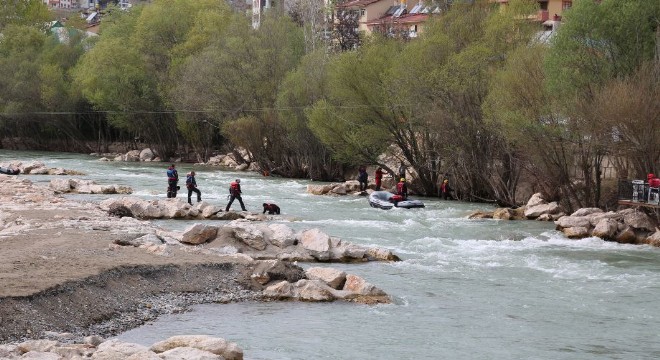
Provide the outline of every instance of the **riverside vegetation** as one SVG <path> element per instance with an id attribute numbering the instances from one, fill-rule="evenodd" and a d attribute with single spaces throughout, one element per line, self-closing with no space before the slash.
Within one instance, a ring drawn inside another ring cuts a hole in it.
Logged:
<path id="1" fill-rule="evenodd" d="M 394 174 L 382 154 L 404 161 L 415 178 L 409 186 L 418 194 L 436 195 L 441 178 L 450 174 L 458 195 L 464 200 L 491 200 L 507 206 L 524 203 L 531 193 L 541 191 L 549 201 L 559 200 L 568 211 L 583 207 L 605 207 L 614 204 L 615 183 L 602 179 L 603 161 L 611 161 L 620 178 L 643 178 L 644 173 L 660 171 L 660 103 L 660 2 L 627 0 L 577 1 L 563 16 L 561 26 L 548 43 L 538 40 L 538 24 L 520 20 L 535 12 L 536 1 L 512 0 L 502 12 L 499 5 L 489 1 L 455 2 L 445 13 L 431 18 L 420 38 L 409 41 L 377 36 L 360 40 L 361 46 L 353 51 L 329 51 L 322 32 L 298 5 L 290 13 L 268 12 L 256 31 L 244 14 L 233 11 L 227 3 L 210 0 L 156 1 L 124 11 L 110 11 L 103 19 L 98 37 L 71 36 L 62 43 L 42 28 L 50 15 L 40 0 L 28 0 L 20 7 L 0 7 L 0 134 L 4 148 L 43 149 L 103 153 L 116 140 L 131 148 L 136 141 L 155 150 L 162 159 L 184 157 L 203 162 L 220 150 L 247 149 L 236 158 L 271 174 L 319 180 L 343 179 L 356 164 L 375 164 Z"/>

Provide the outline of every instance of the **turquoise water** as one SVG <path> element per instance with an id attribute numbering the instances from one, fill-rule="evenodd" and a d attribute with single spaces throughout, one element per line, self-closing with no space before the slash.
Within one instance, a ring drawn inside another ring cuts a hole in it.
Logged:
<path id="1" fill-rule="evenodd" d="M 554 224 L 532 221 L 469 220 L 464 217 L 475 209 L 488 209 L 487 205 L 423 199 L 428 206 L 424 209 L 395 209 L 388 211 L 370 208 L 364 197 L 337 197 L 315 196 L 306 193 L 307 180 L 268 178 L 253 174 L 194 167 L 204 200 L 224 207 L 229 182 L 240 176 L 247 210 L 261 212 L 260 204 L 270 200 L 281 206 L 284 217 L 297 219 L 286 224 L 297 229 L 317 227 L 332 235 L 357 244 L 391 249 L 404 260 L 396 263 L 342 264 L 324 264 L 362 276 L 394 297 L 394 304 L 371 306 L 342 303 L 250 303 L 197 305 L 190 312 L 162 317 L 156 321 L 122 334 L 119 338 L 148 345 L 172 335 L 187 334 L 206 334 L 237 342 L 244 350 L 247 359 L 660 359 L 660 325 L 657 307 L 660 302 L 660 248 L 604 242 L 598 239 L 569 240 L 554 230 Z M 41 160 L 49 166 L 86 171 L 85 177 L 100 183 L 130 185 L 137 195 L 146 198 L 165 198 L 167 164 L 98 162 L 94 157 L 73 154 L 0 151 L 0 162 L 10 160 Z M 190 225 L 185 221 L 159 221 L 158 225 L 179 230 Z M 106 196 L 77 196 L 82 201 L 99 201 Z M 48 182 L 52 176 L 26 176 L 36 182 Z M 181 177 L 194 166 L 182 163 L 178 168 Z"/>

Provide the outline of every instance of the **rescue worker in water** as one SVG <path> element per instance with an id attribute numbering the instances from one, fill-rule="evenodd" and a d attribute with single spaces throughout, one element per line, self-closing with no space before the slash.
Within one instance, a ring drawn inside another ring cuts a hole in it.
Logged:
<path id="1" fill-rule="evenodd" d="M 230 200 L 226 207 L 226 212 L 228 212 L 232 204 L 235 199 L 239 199 L 238 200 L 241 206 L 242 211 L 247 211 L 242 200 L 241 193 L 242 193 L 240 185 L 240 179 L 237 179 L 231 183 L 230 186 L 229 190 L 230 196 Z"/>

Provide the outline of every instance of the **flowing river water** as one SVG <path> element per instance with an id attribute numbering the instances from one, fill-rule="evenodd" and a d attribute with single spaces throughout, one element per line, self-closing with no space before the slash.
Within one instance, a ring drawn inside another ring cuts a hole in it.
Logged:
<path id="1" fill-rule="evenodd" d="M 348 196 L 336 197 L 310 195 L 306 191 L 307 180 L 286 179 L 179 164 L 182 189 L 186 172 L 195 169 L 204 200 L 222 207 L 226 204 L 229 181 L 242 178 L 243 198 L 248 210 L 260 213 L 262 202 L 271 201 L 281 206 L 283 217 L 296 219 L 282 222 L 296 229 L 317 227 L 329 234 L 359 245 L 384 247 L 393 250 L 404 261 L 393 263 L 344 264 L 322 264 L 360 275 L 394 297 L 394 304 L 371 306 L 339 302 L 327 303 L 273 302 L 199 305 L 187 313 L 168 315 L 120 335 L 119 339 L 149 345 L 173 335 L 188 334 L 207 334 L 238 343 L 244 350 L 247 359 L 660 359 L 660 280 L 660 249 L 647 246 L 617 244 L 594 238 L 571 241 L 555 230 L 553 223 L 530 221 L 469 220 L 465 216 L 476 209 L 488 209 L 489 205 L 444 201 L 422 198 L 427 208 L 382 210 L 370 208 L 365 197 Z M 60 153 L 16 152 L 0 150 L 0 160 L 42 161 L 49 166 L 83 171 L 87 175 L 75 177 L 95 180 L 99 183 L 127 185 L 134 189 L 134 195 L 146 198 L 166 198 L 166 163 L 138 163 L 102 162 L 91 156 Z M 161 220 L 158 225 L 172 229 L 183 229 L 194 222 L 178 220 Z M 24 175 L 37 183 L 47 183 L 53 176 Z M 85 201 L 100 201 L 107 196 L 71 195 Z M 236 202 L 232 209 L 241 209 Z"/>

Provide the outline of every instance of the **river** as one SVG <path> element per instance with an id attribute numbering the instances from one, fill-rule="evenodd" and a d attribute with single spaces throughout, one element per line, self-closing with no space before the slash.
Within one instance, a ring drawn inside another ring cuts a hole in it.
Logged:
<path id="1" fill-rule="evenodd" d="M 488 205 L 443 201 L 423 198 L 427 208 L 382 210 L 370 208 L 365 197 L 346 196 L 342 197 L 317 196 L 306 193 L 307 180 L 286 179 L 179 164 L 180 178 L 193 168 L 204 200 L 220 206 L 225 206 L 229 181 L 240 177 L 247 210 L 261 212 L 261 203 L 268 201 L 281 205 L 283 216 L 296 220 L 283 222 L 297 229 L 317 227 L 329 234 L 357 244 L 391 249 L 404 260 L 396 263 L 340 264 L 322 264 L 360 275 L 395 298 L 393 304 L 372 306 L 343 303 L 301 303 L 291 302 L 212 304 L 196 306 L 186 313 L 169 315 L 120 335 L 120 339 L 148 345 L 173 335 L 188 334 L 207 334 L 238 343 L 244 350 L 246 359 L 617 359 L 660 359 L 660 322 L 656 313 L 660 302 L 660 249 L 647 246 L 617 244 L 596 239 L 570 240 L 555 230 L 553 223 L 530 221 L 469 220 L 465 216 L 476 209 L 488 209 Z M 18 152 L 0 150 L 0 160 L 43 161 L 48 166 L 84 171 L 86 178 L 105 184 L 129 185 L 134 189 L 134 195 L 146 198 L 165 198 L 167 164 L 103 162 L 92 156 L 64 153 Z M 184 229 L 190 221 L 163 220 L 156 223 L 170 229 Z M 71 195 L 84 201 L 99 201 L 107 196 Z M 22 175 L 36 182 L 48 182 L 52 176 Z"/>

